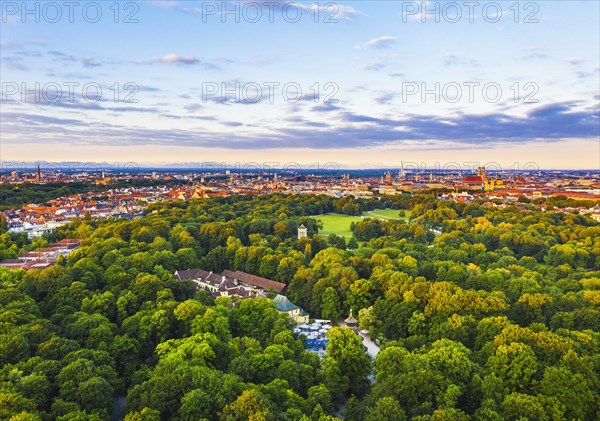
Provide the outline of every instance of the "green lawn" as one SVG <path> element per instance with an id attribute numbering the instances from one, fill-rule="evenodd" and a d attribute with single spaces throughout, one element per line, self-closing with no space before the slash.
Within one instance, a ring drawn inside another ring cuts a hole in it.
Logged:
<path id="1" fill-rule="evenodd" d="M 410 215 L 410 210 L 405 210 L 406 217 L 402 218 L 399 215 L 400 210 L 391 209 L 387 209 L 379 210 L 380 209 L 372 211 L 367 211 L 363 212 L 363 216 L 366 217 L 385 219 L 395 219 L 399 220 L 402 219 L 407 220 Z"/>
<path id="2" fill-rule="evenodd" d="M 313 218 L 322 221 L 323 225 L 323 229 L 319 231 L 319 234 L 323 236 L 327 236 L 332 233 L 337 235 L 346 237 L 348 241 L 353 235 L 350 229 L 351 222 L 360 222 L 363 218 L 359 216 L 351 216 L 333 213 L 322 215 L 314 215 Z"/>
<path id="3" fill-rule="evenodd" d="M 313 215 L 312 217 L 323 222 L 323 229 L 319 231 L 319 235 L 326 236 L 333 233 L 339 236 L 344 236 L 348 241 L 353 235 L 350 226 L 352 222 L 359 222 L 365 217 L 385 219 L 402 219 L 398 215 L 400 211 L 391 209 L 386 209 L 382 210 L 365 211 L 362 216 L 351 216 L 334 213 L 331 213 L 323 215 Z M 407 216 L 403 219 L 407 221 L 410 211 L 405 211 Z"/>

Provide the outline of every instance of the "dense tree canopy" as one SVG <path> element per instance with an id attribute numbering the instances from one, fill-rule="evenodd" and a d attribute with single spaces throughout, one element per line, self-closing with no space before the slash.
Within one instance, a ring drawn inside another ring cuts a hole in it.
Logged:
<path id="1" fill-rule="evenodd" d="M 55 238 L 82 238 L 79 250 L 46 271 L 0 270 L 0 419 L 73 419 L 106 420 L 121 414 L 127 420 L 179 419 L 184 420 L 329 420 L 345 402 L 344 417 L 349 420 L 518 419 L 599 419 L 600 385 L 600 227 L 591 219 L 578 215 L 442 202 L 427 196 L 385 198 L 386 207 L 411 210 L 411 221 L 366 219 L 354 225 L 354 236 L 365 243 L 348 247 L 338 237 L 322 238 L 314 215 L 335 211 L 353 215 L 383 205 L 377 200 L 344 200 L 312 195 L 264 195 L 152 204 L 142 219 L 77 220 L 54 233 Z M 214 299 L 188 282 L 175 282 L 174 270 L 192 268 L 241 270 L 288 284 L 288 297 L 315 317 L 341 319 L 352 310 L 362 329 L 368 329 L 382 349 L 373 362 L 365 353 L 359 336 L 347 329 L 332 328 L 325 358 L 304 349 L 301 339 L 293 335 L 291 318 L 278 312 L 272 300 L 261 298 L 232 302 L 227 298 Z M 32 244 L 20 236 L 1 234 L 0 247 L 4 257 L 43 244 L 44 238 Z M 308 228 L 309 238 L 296 239 L 296 228 L 302 223 Z"/>

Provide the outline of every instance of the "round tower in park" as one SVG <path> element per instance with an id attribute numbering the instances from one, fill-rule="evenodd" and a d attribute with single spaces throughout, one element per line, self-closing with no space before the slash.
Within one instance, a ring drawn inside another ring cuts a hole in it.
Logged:
<path id="1" fill-rule="evenodd" d="M 307 237 L 307 228 L 303 225 L 302 225 L 298 227 L 298 239 L 305 238 Z"/>

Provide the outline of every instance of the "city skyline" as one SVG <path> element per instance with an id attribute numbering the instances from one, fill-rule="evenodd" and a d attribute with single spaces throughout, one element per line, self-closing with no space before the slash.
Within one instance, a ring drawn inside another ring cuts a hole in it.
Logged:
<path id="1" fill-rule="evenodd" d="M 162 165 L 210 161 L 223 162 L 336 163 L 342 168 L 396 168 L 401 161 L 432 163 L 498 162 L 504 165 L 535 163 L 542 169 L 600 169 L 599 3 L 595 2 L 449 2 L 376 2 L 217 2 L 171 1 L 108 3 L 78 2 L 72 10 L 59 2 L 56 11 L 34 1 L 24 10 L 21 2 L 2 2 L 2 102 L 0 160 L 32 162 L 99 161 Z"/>

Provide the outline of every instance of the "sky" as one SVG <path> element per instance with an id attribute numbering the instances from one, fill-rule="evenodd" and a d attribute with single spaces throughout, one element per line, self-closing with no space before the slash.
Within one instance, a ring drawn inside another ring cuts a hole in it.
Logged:
<path id="1" fill-rule="evenodd" d="M 442 167 L 451 163 L 496 163 L 501 167 L 534 165 L 540 168 L 600 170 L 600 2 L 594 1 L 347 1 L 335 2 L 241 1 L 25 2 L 0 1 L 1 161 L 98 161 L 164 165 L 212 161 L 227 163 L 248 162 L 323 166 L 333 163 L 341 168 L 395 167 L 406 161 Z"/>

